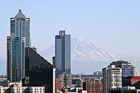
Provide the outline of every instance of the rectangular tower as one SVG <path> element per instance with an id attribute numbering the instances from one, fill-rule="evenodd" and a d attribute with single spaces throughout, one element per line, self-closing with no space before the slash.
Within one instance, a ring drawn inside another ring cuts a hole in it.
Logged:
<path id="1" fill-rule="evenodd" d="M 25 17 L 25 16 L 21 11 L 20 9 L 18 13 L 15 17 L 10 19 L 10 36 L 7 37 L 7 70 L 8 80 L 11 82 L 18 82 L 24 78 L 25 76 L 25 47 L 30 47 L 30 19 Z"/>
<path id="2" fill-rule="evenodd" d="M 110 90 L 113 89 L 121 88 L 122 86 L 122 69 L 121 68 L 117 68 L 113 65 L 110 66 L 102 69 L 103 75 L 103 93 L 110 93 Z"/>
<path id="3" fill-rule="evenodd" d="M 66 35 L 65 32 L 65 31 L 60 31 L 58 36 L 57 34 L 55 37 L 55 60 L 56 72 L 56 76 L 57 78 L 61 78 L 63 85 L 62 83 L 62 87 L 66 87 L 71 85 L 72 80 L 71 73 L 71 37 L 70 35 Z"/>
<path id="4" fill-rule="evenodd" d="M 56 69 L 56 74 L 61 74 L 66 73 L 67 74 L 71 74 L 71 36 L 69 35 L 65 35 L 65 31 L 60 31 L 58 36 L 57 34 L 55 37 L 55 55 Z"/>

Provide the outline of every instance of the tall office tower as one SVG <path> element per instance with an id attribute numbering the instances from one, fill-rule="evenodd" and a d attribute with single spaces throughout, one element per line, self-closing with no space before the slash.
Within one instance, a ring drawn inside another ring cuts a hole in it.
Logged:
<path id="1" fill-rule="evenodd" d="M 121 88 L 122 86 L 122 69 L 121 68 L 117 68 L 113 65 L 110 66 L 102 69 L 103 75 L 103 93 L 110 93 L 110 90 L 113 89 Z"/>
<path id="2" fill-rule="evenodd" d="M 56 68 L 56 74 L 63 74 L 65 72 L 67 74 L 71 74 L 71 42 L 70 37 L 71 39 L 70 35 L 65 35 L 65 31 L 60 31 L 58 36 L 57 34 L 55 37 L 55 54 Z"/>
<path id="3" fill-rule="evenodd" d="M 65 31 L 60 31 L 58 36 L 57 34 L 55 37 L 55 57 L 56 73 L 56 77 L 59 77 L 60 75 L 66 77 L 68 78 L 64 79 L 65 83 L 65 86 L 70 85 L 71 85 L 71 36 L 69 35 L 65 35 Z"/>
<path id="4" fill-rule="evenodd" d="M 134 66 L 130 63 L 129 62 L 120 60 L 121 61 L 115 61 L 110 64 L 111 65 L 115 65 L 116 68 L 122 68 L 122 77 L 124 78 L 130 76 L 137 76 L 137 71 L 136 66 Z"/>
<path id="5" fill-rule="evenodd" d="M 18 13 L 14 18 L 11 18 L 10 21 L 10 36 L 7 37 L 7 72 L 8 80 L 11 82 L 18 82 L 24 78 L 25 76 L 25 47 L 30 47 L 30 19 L 25 17 L 25 16 L 21 11 L 20 9 Z"/>

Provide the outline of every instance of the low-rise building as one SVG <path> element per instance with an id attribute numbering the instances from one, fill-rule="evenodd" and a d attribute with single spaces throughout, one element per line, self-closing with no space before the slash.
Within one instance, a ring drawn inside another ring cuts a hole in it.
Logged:
<path id="1" fill-rule="evenodd" d="M 133 86 L 137 88 L 135 89 L 140 89 L 140 76 L 131 76 L 133 77 L 129 77 L 123 78 L 122 85 L 125 86 Z"/>
<path id="2" fill-rule="evenodd" d="M 62 88 L 66 88 L 70 87 L 70 86 L 72 83 L 72 78 L 71 74 L 62 73 L 64 74 L 59 74 L 58 78 L 61 80 L 61 86 Z"/>
<path id="3" fill-rule="evenodd" d="M 56 82 L 56 91 L 59 90 L 57 91 L 61 91 L 62 86 L 61 85 L 61 79 L 58 79 L 57 77 Z"/>
<path id="4" fill-rule="evenodd" d="M 88 93 L 102 93 L 102 91 L 103 85 L 101 80 L 94 80 L 92 81 L 88 81 L 83 83 L 83 88 L 85 91 L 86 89 Z"/>
<path id="5" fill-rule="evenodd" d="M 0 93 L 45 93 L 45 87 L 44 86 L 36 87 L 21 87 L 19 86 L 7 87 L 0 86 Z"/>
<path id="6" fill-rule="evenodd" d="M 56 91 L 56 93 L 89 93 L 85 90 L 82 89 L 84 88 L 77 88 L 79 87 L 72 89 L 66 88 L 61 91 Z"/>
<path id="7" fill-rule="evenodd" d="M 0 87 L 0 93 L 45 93 L 45 86 L 32 86 L 28 87 L 22 86 L 22 82 L 9 82 L 7 87 L 1 86 Z"/>
<path id="8" fill-rule="evenodd" d="M 72 79 L 72 84 L 76 85 L 78 87 L 82 87 L 82 80 L 80 79 Z"/>
<path id="9" fill-rule="evenodd" d="M 109 93 L 140 93 L 140 89 L 137 89 L 133 86 L 125 86 L 125 87 L 113 89 L 111 89 Z"/>
<path id="10" fill-rule="evenodd" d="M 7 78 L 0 78 L 0 86 L 8 86 L 8 82 Z"/>

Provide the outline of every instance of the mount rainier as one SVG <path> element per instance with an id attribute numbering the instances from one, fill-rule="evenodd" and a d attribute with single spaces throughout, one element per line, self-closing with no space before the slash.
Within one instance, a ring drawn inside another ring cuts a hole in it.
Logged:
<path id="1" fill-rule="evenodd" d="M 80 73 L 88 73 L 86 74 L 93 73 L 95 71 L 101 71 L 103 67 L 105 67 L 111 63 L 112 61 L 123 60 L 137 63 L 138 62 L 136 62 L 130 58 L 129 58 L 122 56 L 117 56 L 107 52 L 102 49 L 101 49 L 97 47 L 93 44 L 92 43 L 85 40 L 79 37 L 72 37 L 71 40 L 71 60 L 72 72 L 73 74 Z M 54 55 L 55 57 L 55 47 L 53 44 L 53 46 L 43 51 L 38 52 L 46 59 L 51 62 L 53 61 L 51 60 Z"/>

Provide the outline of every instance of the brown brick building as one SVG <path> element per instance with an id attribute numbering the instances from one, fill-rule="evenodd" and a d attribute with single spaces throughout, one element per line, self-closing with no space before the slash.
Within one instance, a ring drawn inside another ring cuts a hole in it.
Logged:
<path id="1" fill-rule="evenodd" d="M 61 80 L 57 78 L 56 81 L 56 90 L 62 91 L 61 90 Z"/>
<path id="2" fill-rule="evenodd" d="M 100 80 L 92 80 L 94 81 L 90 81 L 84 82 L 83 87 L 84 90 L 87 90 L 87 93 L 102 93 L 103 84 L 102 83 Z"/>

